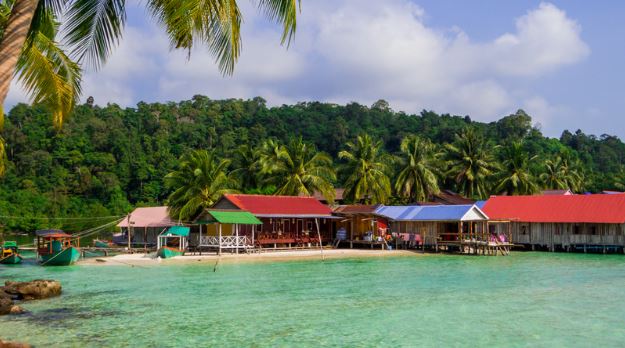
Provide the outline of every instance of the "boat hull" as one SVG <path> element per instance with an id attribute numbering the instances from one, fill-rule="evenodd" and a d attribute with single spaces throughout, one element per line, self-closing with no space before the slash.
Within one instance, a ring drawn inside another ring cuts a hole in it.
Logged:
<path id="1" fill-rule="evenodd" d="M 109 243 L 109 242 L 98 240 L 96 240 L 94 241 L 95 247 L 102 248 L 109 248 L 112 246 Z"/>
<path id="2" fill-rule="evenodd" d="M 73 247 L 69 247 L 57 253 L 49 254 L 45 255 L 41 255 L 42 261 L 42 265 L 47 266 L 65 266 L 70 265 L 76 262 L 80 257 L 80 252 L 77 248 Z"/>
<path id="3" fill-rule="evenodd" d="M 22 257 L 18 254 L 13 254 L 1 259 L 0 260 L 0 264 L 18 264 L 22 262 Z"/>
<path id="4" fill-rule="evenodd" d="M 157 256 L 166 259 L 164 258 L 169 258 L 177 256 L 182 256 L 184 253 L 184 251 L 178 249 L 167 247 L 161 247 L 157 252 Z"/>

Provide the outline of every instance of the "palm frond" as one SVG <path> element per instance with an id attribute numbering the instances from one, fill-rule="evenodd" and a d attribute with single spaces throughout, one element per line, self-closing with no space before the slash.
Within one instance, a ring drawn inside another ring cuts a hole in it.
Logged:
<path id="1" fill-rule="evenodd" d="M 267 16 L 271 20 L 283 24 L 283 32 L 281 40 L 283 44 L 286 42 L 288 47 L 291 41 L 291 40 L 295 33 L 297 24 L 298 6 L 301 10 L 301 0 L 259 0 L 259 7 Z"/>
<path id="2" fill-rule="evenodd" d="M 195 42 L 200 42 L 207 45 L 210 53 L 214 55 L 220 70 L 223 74 L 232 74 L 241 49 L 240 26 L 242 19 L 236 0 L 152 0 L 148 2 L 149 10 L 153 16 L 165 26 L 172 48 L 179 49 L 185 49 L 190 54 Z"/>
<path id="3" fill-rule="evenodd" d="M 121 38 L 126 19 L 125 4 L 125 0 L 75 0 L 71 2 L 66 14 L 67 17 L 65 29 L 66 33 L 63 40 L 69 44 L 72 49 L 72 54 L 76 57 L 78 61 L 84 61 L 93 67 L 98 68 L 106 61 L 112 50 L 118 43 Z"/>
<path id="4" fill-rule="evenodd" d="M 81 70 L 78 64 L 71 60 L 59 46 L 52 39 L 40 32 L 32 38 L 32 44 L 24 47 L 17 64 L 17 76 L 31 97 L 34 103 L 39 103 L 48 106 L 53 113 L 53 119 L 55 127 L 59 128 L 71 112 L 81 93 Z"/>

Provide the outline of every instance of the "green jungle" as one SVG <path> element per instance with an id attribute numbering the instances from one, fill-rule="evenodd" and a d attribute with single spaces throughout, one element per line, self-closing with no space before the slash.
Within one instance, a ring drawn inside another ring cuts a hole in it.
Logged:
<path id="1" fill-rule="evenodd" d="M 182 220 L 189 218 L 202 207 L 209 206 L 224 192 L 297 195 L 320 192 L 332 201 L 334 187 L 345 188 L 346 201 L 360 203 L 408 203 L 426 200 L 445 188 L 475 199 L 484 199 L 493 194 L 532 194 L 544 189 L 569 189 L 578 193 L 625 189 L 625 144 L 616 136 L 604 135 L 598 136 L 564 130 L 559 139 L 545 137 L 523 109 L 490 123 L 473 122 L 469 116 L 455 116 L 426 111 L 414 115 L 393 111 L 385 100 L 379 100 L 370 107 L 354 103 L 342 105 L 314 101 L 269 108 L 263 98 L 215 100 L 195 95 L 191 100 L 167 103 L 140 103 L 134 108 L 122 108 L 117 105 L 96 106 L 91 97 L 86 104 L 78 105 L 61 130 L 53 127 L 52 114 L 45 106 L 18 104 L 8 113 L 2 136 L 6 142 L 5 172 L 0 181 L 0 229 L 10 232 L 27 231 L 52 227 L 75 231 L 97 226 L 129 212 L 133 207 L 169 204 L 173 216 Z"/>

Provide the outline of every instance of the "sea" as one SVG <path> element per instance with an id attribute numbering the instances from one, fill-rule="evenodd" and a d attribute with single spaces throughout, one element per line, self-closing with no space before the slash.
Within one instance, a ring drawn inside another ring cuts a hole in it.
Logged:
<path id="1" fill-rule="evenodd" d="M 40 267 L 32 259 L 15 266 L 0 265 L 0 280 L 56 279 L 62 282 L 63 293 L 61 297 L 22 303 L 28 314 L 0 317 L 0 338 L 28 343 L 40 347 L 474 347 L 621 347 L 625 345 L 625 255 L 578 254 L 537 252 L 516 252 L 511 255 L 494 257 L 432 254 L 390 257 L 245 263 L 222 263 L 158 264 L 148 266 L 112 265 L 76 265 L 64 267 Z"/>

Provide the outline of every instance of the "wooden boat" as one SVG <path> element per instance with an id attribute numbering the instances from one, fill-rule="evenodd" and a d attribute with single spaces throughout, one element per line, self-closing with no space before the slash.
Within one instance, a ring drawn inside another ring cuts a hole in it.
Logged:
<path id="1" fill-rule="evenodd" d="M 104 241 L 96 239 L 95 238 L 94 243 L 95 247 L 100 248 L 108 248 L 112 247 L 112 243 L 108 241 Z"/>
<path id="2" fill-rule="evenodd" d="M 0 257 L 0 264 L 17 264 L 21 263 L 22 259 L 18 252 L 18 247 L 16 241 L 5 241 L 2 246 Z"/>
<path id="3" fill-rule="evenodd" d="M 42 230 L 36 232 L 37 238 L 37 252 L 41 260 L 41 265 L 59 266 L 70 265 L 76 262 L 80 256 L 79 243 L 77 237 L 76 240 L 77 246 L 72 245 L 72 236 L 59 230 Z"/>
<path id="4" fill-rule="evenodd" d="M 164 258 L 169 258 L 177 256 L 182 256 L 184 253 L 184 251 L 179 249 L 166 246 L 162 246 L 164 247 L 159 248 L 157 252 L 157 256 L 166 259 Z"/>
<path id="5" fill-rule="evenodd" d="M 158 235 L 158 243 L 157 256 L 163 258 L 169 258 L 183 255 L 187 245 L 187 239 L 190 232 L 190 228 L 185 226 L 172 226 Z"/>

